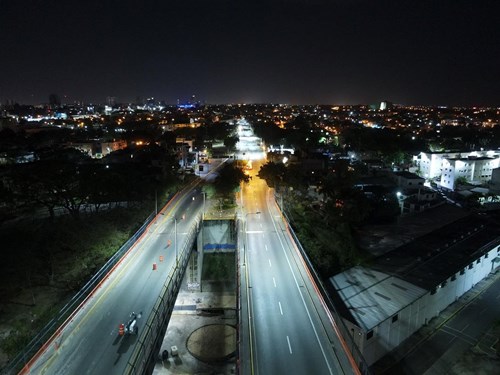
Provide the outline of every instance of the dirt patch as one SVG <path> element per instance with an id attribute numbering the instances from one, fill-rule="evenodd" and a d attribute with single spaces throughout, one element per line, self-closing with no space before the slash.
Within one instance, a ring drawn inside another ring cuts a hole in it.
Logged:
<path id="1" fill-rule="evenodd" d="M 214 324 L 203 326 L 192 332 L 187 341 L 187 350 L 196 358 L 205 362 L 220 362 L 228 359 L 235 355 L 237 336 L 236 328 L 233 326 L 225 324 Z"/>
<path id="2" fill-rule="evenodd" d="M 22 291 L 14 298 L 2 304 L 0 312 L 0 368 L 3 368 L 14 355 L 15 349 L 15 341 L 21 339 L 25 346 L 37 332 L 51 319 L 52 315 L 60 309 L 64 305 L 66 298 L 64 292 L 60 289 L 52 287 L 41 286 Z"/>

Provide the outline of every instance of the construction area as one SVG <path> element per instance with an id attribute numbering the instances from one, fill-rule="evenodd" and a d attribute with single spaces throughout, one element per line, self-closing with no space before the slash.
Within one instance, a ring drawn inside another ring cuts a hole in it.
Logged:
<path id="1" fill-rule="evenodd" d="M 216 218 L 206 217 L 198 237 L 197 246 L 191 258 L 182 283 L 153 374 L 157 375 L 172 374 L 233 374 L 237 372 L 238 313 L 237 308 L 237 251 L 236 219 L 218 214 Z"/>

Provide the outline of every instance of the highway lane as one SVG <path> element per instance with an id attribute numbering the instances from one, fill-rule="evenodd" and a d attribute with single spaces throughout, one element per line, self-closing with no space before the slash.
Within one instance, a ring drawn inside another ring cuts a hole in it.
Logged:
<path id="1" fill-rule="evenodd" d="M 151 224 L 147 231 L 109 277 L 101 285 L 68 323 L 45 352 L 40 354 L 27 373 L 41 374 L 122 374 L 137 340 L 136 336 L 118 336 L 119 323 L 127 323 L 131 312 L 142 313 L 142 317 L 138 320 L 139 330 L 150 312 L 169 273 L 175 264 L 175 232 L 177 232 L 177 246 L 180 251 L 185 240 L 185 235 L 191 225 L 194 225 L 195 216 L 202 209 L 203 196 L 198 192 L 179 197 L 170 203 L 164 212 L 158 215 L 156 223 Z M 153 270 L 153 263 L 156 263 L 157 270 Z M 164 256 L 164 261 L 160 262 L 160 255 Z M 197 199 L 191 199 L 196 194 Z"/>
<path id="2" fill-rule="evenodd" d="M 249 185 L 243 187 L 242 196 L 245 239 L 245 267 L 248 275 L 250 326 L 252 339 L 250 345 L 253 362 L 250 369 L 246 368 L 244 373 L 265 374 L 332 374 L 355 373 L 344 353 L 340 353 L 340 360 L 337 356 L 341 346 L 335 335 L 326 315 L 316 295 L 310 293 L 313 288 L 305 270 L 301 270 L 302 264 L 298 261 L 290 240 L 282 223 L 280 215 L 273 202 L 273 198 L 265 182 L 256 176 L 260 163 L 256 162 L 252 175 L 252 179 Z"/>

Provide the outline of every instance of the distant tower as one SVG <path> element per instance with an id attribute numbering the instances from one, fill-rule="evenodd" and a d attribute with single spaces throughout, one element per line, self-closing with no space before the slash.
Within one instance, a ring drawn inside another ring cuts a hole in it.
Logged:
<path id="1" fill-rule="evenodd" d="M 392 103 L 388 101 L 382 101 L 379 108 L 381 111 L 391 109 L 392 107 Z"/>
<path id="2" fill-rule="evenodd" d="M 113 107 L 115 105 L 116 101 L 116 97 L 112 96 L 108 96 L 107 98 L 107 102 L 108 106 Z"/>

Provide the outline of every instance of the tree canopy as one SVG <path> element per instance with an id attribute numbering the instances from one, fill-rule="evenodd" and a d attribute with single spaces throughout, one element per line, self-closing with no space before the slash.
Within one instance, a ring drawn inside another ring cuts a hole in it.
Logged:
<path id="1" fill-rule="evenodd" d="M 219 196 L 229 196 L 235 192 L 238 189 L 241 182 L 249 182 L 250 177 L 245 174 L 242 170 L 233 164 L 226 164 L 220 171 L 217 177 L 214 182 L 214 186 L 216 191 Z"/>

